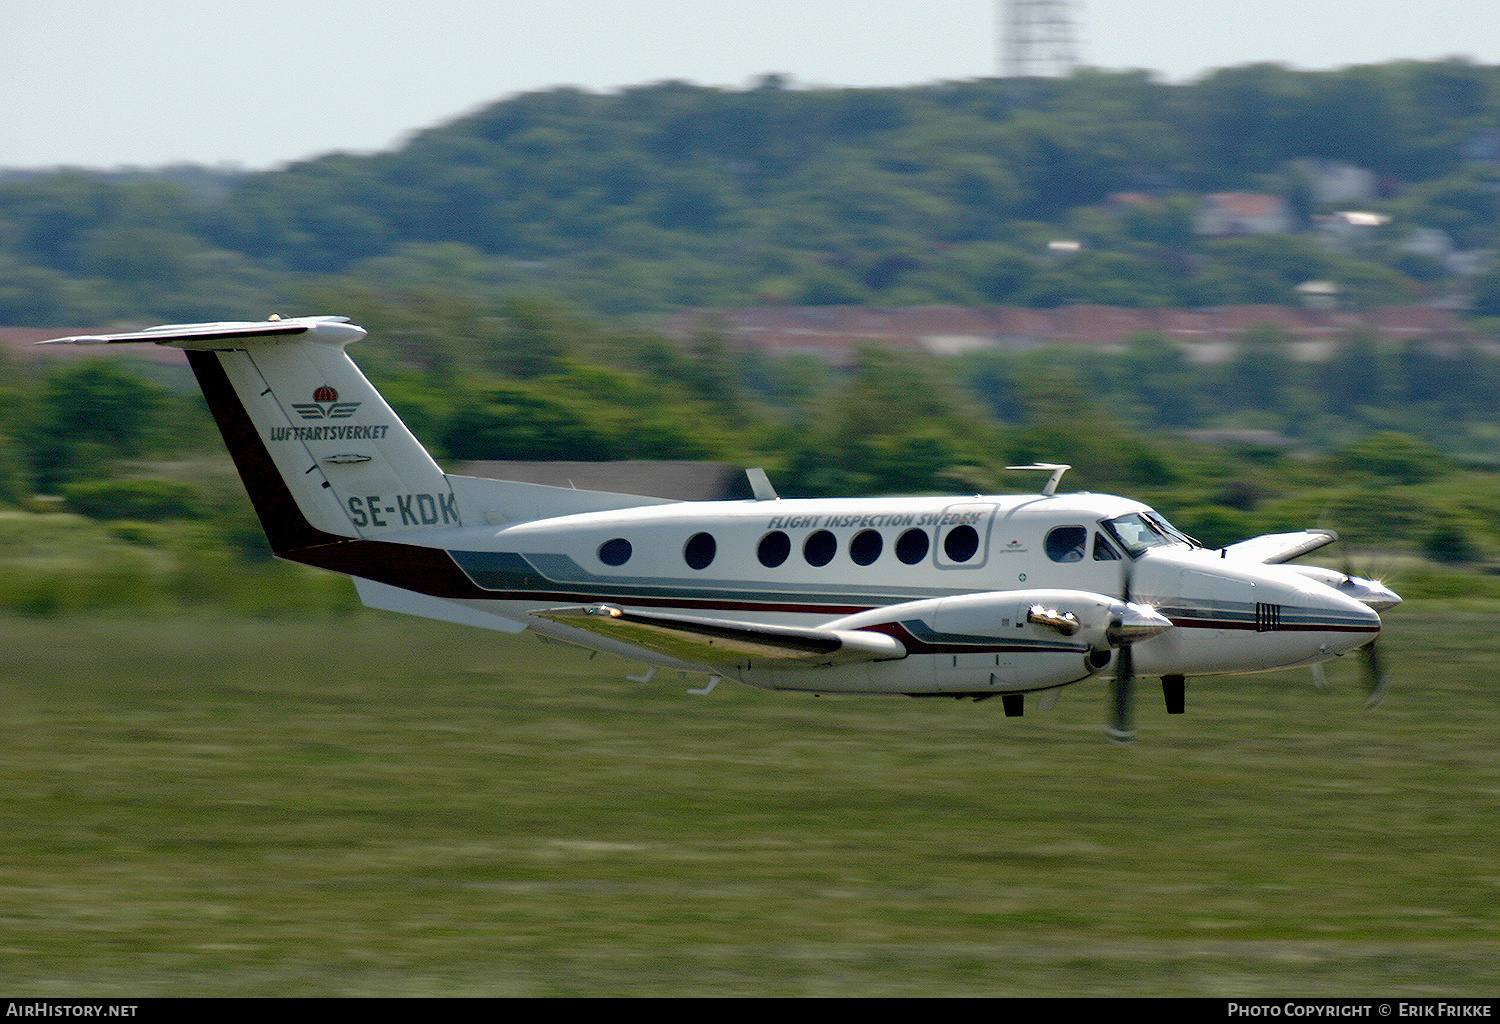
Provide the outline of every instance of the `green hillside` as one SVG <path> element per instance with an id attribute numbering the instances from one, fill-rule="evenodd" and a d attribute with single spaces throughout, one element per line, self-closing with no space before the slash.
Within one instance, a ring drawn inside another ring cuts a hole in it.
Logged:
<path id="1" fill-rule="evenodd" d="M 1492 247 L 1497 225 L 1495 133 L 1500 126 L 1500 70 L 1449 59 L 1304 73 L 1269 64 L 1226 69 L 1187 85 L 1164 84 L 1143 72 L 1086 71 L 1019 92 L 1001 79 L 890 89 L 794 89 L 773 75 L 742 91 L 665 82 L 603 95 L 567 88 L 515 96 L 417 135 L 397 150 L 366 156 L 332 154 L 273 172 L 225 176 L 188 168 L 114 175 L 88 172 L 12 176 L 0 186 L 0 324 L 52 324 L 259 314 L 292 300 L 310 277 L 341 274 L 387 286 L 435 286 L 490 300 L 516 289 L 545 289 L 589 310 L 615 313 L 700 305 L 957 302 L 962 303 L 1180 305 L 1293 300 L 1292 288 L 1312 278 L 1336 281 L 1353 302 L 1386 302 L 1450 290 L 1476 293 L 1483 311 L 1500 314 L 1496 277 L 1462 281 L 1429 251 L 1406 246 L 1417 229 L 1437 230 L 1460 253 Z M 1277 239 L 1203 239 L 1191 225 L 1202 195 L 1249 189 L 1285 202 L 1289 233 Z M 1347 200 L 1319 198 L 1320 165 L 1348 164 L 1373 176 L 1360 206 L 1390 219 L 1356 245 L 1330 249 L 1306 235 L 1318 216 L 1347 206 Z M 1061 260 L 1046 245 L 1061 236 L 1083 245 Z"/>

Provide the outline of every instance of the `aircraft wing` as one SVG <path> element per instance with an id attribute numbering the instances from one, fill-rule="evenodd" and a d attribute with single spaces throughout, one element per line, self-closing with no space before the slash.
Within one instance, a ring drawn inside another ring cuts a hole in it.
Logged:
<path id="1" fill-rule="evenodd" d="M 838 630 L 774 625 L 624 609 L 610 604 L 540 610 L 533 615 L 687 662 L 726 664 L 753 660 L 784 662 L 789 667 L 900 659 L 908 655 L 905 646 L 891 635 L 863 630 Z"/>
<path id="2" fill-rule="evenodd" d="M 1262 563 L 1280 563 L 1318 549 L 1337 540 L 1338 536 L 1333 530 L 1316 530 L 1264 535 L 1227 546 L 1224 550 L 1226 558 L 1246 560 Z"/>

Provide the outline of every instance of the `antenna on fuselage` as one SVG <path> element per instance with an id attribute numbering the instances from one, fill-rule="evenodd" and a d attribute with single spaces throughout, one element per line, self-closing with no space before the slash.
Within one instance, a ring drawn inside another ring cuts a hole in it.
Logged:
<path id="1" fill-rule="evenodd" d="M 775 500 L 779 497 L 763 468 L 746 468 L 746 474 L 754 499 L 758 501 Z"/>
<path id="2" fill-rule="evenodd" d="M 1063 475 L 1072 466 L 1063 464 L 1046 464 L 1038 463 L 1024 466 L 1006 466 L 1006 470 L 1035 471 L 1047 471 L 1051 474 L 1041 493 L 1045 496 L 1053 496 Z"/>

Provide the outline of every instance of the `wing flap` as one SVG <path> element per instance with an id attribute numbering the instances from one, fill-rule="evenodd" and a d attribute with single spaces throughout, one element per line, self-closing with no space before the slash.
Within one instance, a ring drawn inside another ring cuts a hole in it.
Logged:
<path id="1" fill-rule="evenodd" d="M 892 636 L 863 630 L 836 630 L 773 625 L 631 610 L 609 604 L 549 609 L 531 613 L 538 617 L 684 661 L 714 664 L 729 664 L 749 660 L 807 667 L 865 661 L 892 660 L 906 657 L 906 647 Z"/>
<path id="2" fill-rule="evenodd" d="M 1230 545 L 1223 550 L 1226 558 L 1245 560 L 1268 564 L 1285 562 L 1330 544 L 1338 539 L 1338 534 L 1330 530 L 1319 529 L 1313 530 L 1264 535 Z"/>

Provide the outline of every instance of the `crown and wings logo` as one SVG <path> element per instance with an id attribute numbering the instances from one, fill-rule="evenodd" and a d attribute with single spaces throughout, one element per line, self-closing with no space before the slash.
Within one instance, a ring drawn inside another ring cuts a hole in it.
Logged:
<path id="1" fill-rule="evenodd" d="M 360 406 L 361 402 L 339 402 L 338 392 L 332 386 L 324 385 L 314 390 L 312 403 L 292 403 L 291 407 L 305 420 L 326 420 L 345 419 L 351 417 Z"/>

